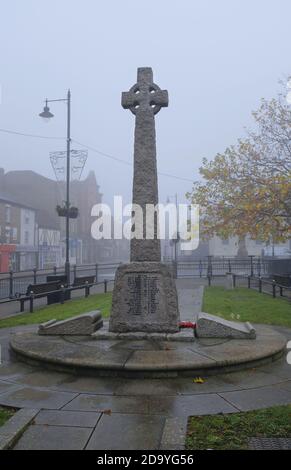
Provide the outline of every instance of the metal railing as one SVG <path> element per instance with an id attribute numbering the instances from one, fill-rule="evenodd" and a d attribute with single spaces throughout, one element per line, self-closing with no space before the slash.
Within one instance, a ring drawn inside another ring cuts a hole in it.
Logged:
<path id="1" fill-rule="evenodd" d="M 38 284 L 47 282 L 47 276 L 54 275 L 65 275 L 64 268 L 59 268 L 55 267 L 50 270 L 46 269 L 33 269 L 29 271 L 25 271 L 0 273 L 0 299 L 16 299 L 26 294 L 28 286 L 31 284 Z M 98 263 L 98 264 L 74 266 L 72 267 L 70 275 L 70 286 L 74 283 L 75 278 L 81 275 L 85 276 L 88 275 L 94 275 L 97 283 L 100 280 L 114 280 L 115 272 L 120 263 Z"/>
<path id="2" fill-rule="evenodd" d="M 233 287 L 245 287 L 256 290 L 261 293 L 266 293 L 272 295 L 273 298 L 280 297 L 284 297 L 291 300 L 291 287 L 289 286 L 283 285 L 277 282 L 273 279 L 256 276 L 232 274 Z M 208 280 L 208 286 L 215 285 L 215 279 L 209 275 L 207 278 Z"/>
<path id="3" fill-rule="evenodd" d="M 35 300 L 51 295 L 55 294 L 59 294 L 59 303 L 64 304 L 66 300 L 70 299 L 70 295 L 68 299 L 66 294 L 75 291 L 80 290 L 84 290 L 84 296 L 87 297 L 90 295 L 90 289 L 95 286 L 103 285 L 103 292 L 106 293 L 108 292 L 108 283 L 112 282 L 114 281 L 105 279 L 101 282 L 87 283 L 77 286 L 71 286 L 67 287 L 61 286 L 61 288 L 57 290 L 53 290 L 48 292 L 35 294 L 32 290 L 28 295 L 24 295 L 18 298 L 6 299 L 0 301 L 0 305 L 3 304 L 8 304 L 14 302 L 19 302 L 21 306 L 20 310 L 24 312 L 24 303 L 29 302 L 29 312 L 33 313 L 35 305 Z"/>
<path id="4" fill-rule="evenodd" d="M 174 277 L 179 278 L 212 278 L 225 276 L 226 272 L 232 273 L 238 276 L 248 276 L 260 278 L 270 276 L 270 264 L 273 260 L 259 257 L 237 258 L 216 258 L 209 256 L 205 258 L 188 261 L 180 260 L 177 262 L 170 261 L 166 262 L 172 268 Z M 29 285 L 43 283 L 47 282 L 47 276 L 52 275 L 65 275 L 64 267 L 59 268 L 55 267 L 51 269 L 33 269 L 29 271 L 12 272 L 0 273 L 0 300 L 9 299 L 17 299 L 26 294 Z M 73 266 L 71 270 L 69 286 L 73 285 L 76 278 L 81 275 L 85 276 L 94 275 L 96 283 L 114 279 L 116 270 L 121 263 L 119 262 L 112 262 L 110 263 L 99 263 Z"/>

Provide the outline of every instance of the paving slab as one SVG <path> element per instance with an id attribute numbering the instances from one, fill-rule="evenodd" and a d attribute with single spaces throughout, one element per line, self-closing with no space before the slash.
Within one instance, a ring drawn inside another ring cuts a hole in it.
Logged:
<path id="1" fill-rule="evenodd" d="M 92 435 L 86 449 L 91 450 L 102 450 L 106 449 L 115 450 L 151 450 L 158 449 L 162 435 L 164 424 L 164 418 L 156 416 L 152 416 L 136 414 L 112 414 L 111 416 L 107 415 L 103 415 Z M 107 440 L 110 435 L 110 442 Z"/>
<path id="2" fill-rule="evenodd" d="M 281 405 L 291 404 L 291 391 L 286 390 L 277 385 L 273 385 L 275 386 L 255 389 L 229 392 L 221 393 L 220 396 L 222 397 L 238 409 L 242 411 L 246 411 L 274 406 Z"/>
<path id="3" fill-rule="evenodd" d="M 202 311 L 202 307 L 204 286 L 193 287 L 195 286 L 191 285 L 187 286 L 189 287 L 180 288 L 178 292 L 178 299 L 179 303 L 180 317 L 181 321 L 194 321 L 198 313 Z"/>
<path id="4" fill-rule="evenodd" d="M 153 396 L 149 401 L 149 414 L 156 414 L 168 417 L 177 417 L 195 415 L 215 414 L 222 413 L 230 413 L 238 411 L 233 406 L 216 394 L 205 394 L 203 395 L 184 396 L 172 397 L 161 397 Z"/>
<path id="5" fill-rule="evenodd" d="M 62 426 L 77 427 L 85 427 L 94 428 L 101 417 L 101 413 L 91 412 L 66 411 L 60 410 L 41 410 L 38 414 L 34 420 L 35 424 L 44 425 Z"/>
<path id="6" fill-rule="evenodd" d="M 260 368 L 260 370 L 266 373 L 270 374 L 274 374 L 278 377 L 279 377 L 287 379 L 291 379 L 291 365 L 287 363 L 286 356 L 285 354 L 280 360 L 273 362 L 269 364 L 263 365 Z"/>
<path id="7" fill-rule="evenodd" d="M 28 387 L 18 387 L 17 389 L 0 394 L 0 404 L 7 406 L 14 406 L 18 408 L 37 408 L 58 409 L 62 407 L 71 400 L 78 395 L 76 394 L 65 392 L 55 392 L 48 389 L 44 390 Z"/>
<path id="8" fill-rule="evenodd" d="M 37 414 L 39 410 L 37 409 L 21 409 L 16 412 L 4 425 L 0 427 L 0 450 L 4 450 L 12 448 L 15 443 L 23 433 L 32 421 Z"/>
<path id="9" fill-rule="evenodd" d="M 40 388 L 44 387 L 46 388 L 51 386 L 55 386 L 62 383 L 71 376 L 68 374 L 61 373 L 48 370 L 44 370 L 42 371 L 35 371 L 15 378 L 14 381 L 16 383 Z"/>
<path id="10" fill-rule="evenodd" d="M 31 425 L 17 443 L 14 448 L 14 450 L 83 450 L 92 432 L 92 428 L 54 426 L 40 425 Z"/>
<path id="11" fill-rule="evenodd" d="M 132 396 L 141 395 L 147 396 L 158 395 L 166 396 L 169 395 L 178 395 L 180 388 L 176 381 L 172 379 L 144 379 L 146 380 L 138 379 L 124 379 L 120 378 L 115 390 L 114 395 L 134 395 Z"/>
<path id="12" fill-rule="evenodd" d="M 31 367 L 23 363 L 19 362 L 5 362 L 0 365 L 0 379 L 5 380 L 12 380 L 18 377 L 21 377 L 36 370 L 36 368 Z"/>
<path id="13" fill-rule="evenodd" d="M 176 370 L 193 369 L 201 367 L 201 362 L 205 368 L 216 366 L 215 360 L 210 358 L 205 357 L 191 349 L 181 348 L 181 349 L 162 351 L 134 351 L 131 356 L 125 364 L 124 369 L 129 370 L 151 371 L 154 370 Z"/>
<path id="14" fill-rule="evenodd" d="M 12 383 L 0 381 L 0 395 L 8 391 L 14 390 L 19 388 L 20 387 Z"/>
<path id="15" fill-rule="evenodd" d="M 188 417 L 182 418 L 174 417 L 176 418 L 168 418 L 165 420 L 165 424 L 161 441 L 160 446 L 160 450 L 183 450 L 185 446 L 185 442 L 187 427 Z"/>
<path id="16" fill-rule="evenodd" d="M 55 390 L 74 392 L 79 393 L 86 392 L 91 394 L 112 395 L 115 393 L 115 389 L 119 384 L 119 380 L 115 378 L 111 377 L 101 377 L 103 378 L 95 377 L 87 377 L 83 376 L 79 377 L 75 375 L 69 375 L 68 378 L 61 382 L 51 386 Z"/>
<path id="17" fill-rule="evenodd" d="M 148 413 L 148 402 L 146 397 L 138 397 L 130 396 L 122 397 L 103 395 L 81 394 L 68 403 L 63 409 L 68 410 L 89 411 L 102 412 L 110 410 L 113 413 L 137 413 L 144 414 Z"/>

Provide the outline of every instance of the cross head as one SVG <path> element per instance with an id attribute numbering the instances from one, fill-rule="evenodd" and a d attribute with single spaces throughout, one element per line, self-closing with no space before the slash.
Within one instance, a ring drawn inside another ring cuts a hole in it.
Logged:
<path id="1" fill-rule="evenodd" d="M 137 83 L 127 92 L 122 92 L 122 104 L 123 108 L 128 109 L 134 114 L 151 109 L 153 114 L 157 114 L 162 107 L 168 107 L 168 94 L 167 90 L 161 90 L 153 81 L 153 73 L 151 68 L 147 67 L 138 68 L 137 79 Z"/>

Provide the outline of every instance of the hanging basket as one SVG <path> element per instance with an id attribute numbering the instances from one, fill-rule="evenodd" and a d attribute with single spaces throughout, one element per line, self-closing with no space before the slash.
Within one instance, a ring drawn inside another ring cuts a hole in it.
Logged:
<path id="1" fill-rule="evenodd" d="M 67 217 L 67 209 L 66 207 L 57 205 L 56 208 L 57 214 L 58 212 L 58 216 L 63 217 Z M 79 211 L 77 207 L 73 207 L 73 206 L 69 208 L 69 218 L 75 219 L 78 217 Z"/>

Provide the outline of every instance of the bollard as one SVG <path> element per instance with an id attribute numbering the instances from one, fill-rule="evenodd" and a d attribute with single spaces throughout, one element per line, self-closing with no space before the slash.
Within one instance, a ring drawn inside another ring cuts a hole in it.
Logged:
<path id="1" fill-rule="evenodd" d="M 104 280 L 104 293 L 107 293 L 107 286 L 108 282 L 105 278 Z"/>
<path id="2" fill-rule="evenodd" d="M 98 280 L 98 265 L 96 262 L 95 269 L 95 273 L 96 281 L 95 281 L 97 284 Z"/>

